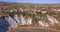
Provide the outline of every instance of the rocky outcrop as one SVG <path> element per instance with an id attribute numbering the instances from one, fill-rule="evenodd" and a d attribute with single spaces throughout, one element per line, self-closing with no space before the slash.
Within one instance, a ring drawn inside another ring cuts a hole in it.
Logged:
<path id="1" fill-rule="evenodd" d="M 60 22 L 58 20 L 51 16 L 47 15 L 47 19 L 51 22 L 48 22 L 52 25 L 59 24 Z"/>

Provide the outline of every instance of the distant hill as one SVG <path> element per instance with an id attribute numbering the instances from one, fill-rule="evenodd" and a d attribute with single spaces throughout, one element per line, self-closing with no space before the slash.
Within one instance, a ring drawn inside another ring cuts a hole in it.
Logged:
<path id="1" fill-rule="evenodd" d="M 20 6 L 26 6 L 30 7 L 28 6 L 35 7 L 60 7 L 60 4 L 59 3 L 53 4 L 39 4 L 27 3 L 20 3 L 12 2 L 14 3 L 4 2 L 0 2 L 0 6 L 17 6 L 15 5 Z"/>

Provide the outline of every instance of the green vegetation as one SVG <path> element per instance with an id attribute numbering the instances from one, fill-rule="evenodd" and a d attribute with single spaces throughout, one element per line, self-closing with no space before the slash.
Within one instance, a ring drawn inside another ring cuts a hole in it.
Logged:
<path id="1" fill-rule="evenodd" d="M 1 11 L 1 13 L 11 15 L 18 14 L 22 14 L 24 16 L 28 16 L 33 18 L 32 22 L 33 20 L 33 25 L 36 24 L 37 24 L 38 20 L 42 20 L 48 23 L 47 17 L 46 16 L 47 14 L 51 16 L 57 15 L 59 15 L 57 16 L 56 16 L 58 20 L 59 17 L 58 16 L 59 16 L 60 16 L 59 12 L 55 12 L 51 10 L 52 8 L 51 7 L 43 8 L 39 8 L 29 7 L 31 8 L 17 6 L 12 6 L 7 8 L 6 9 L 6 10 Z M 60 26 L 54 25 L 55 26 L 50 26 L 50 28 L 55 28 L 53 29 L 57 28 L 55 29 L 60 29 L 59 26 L 60 28 Z M 19 10 L 21 7 L 23 11 Z M 33 9 L 38 10 L 34 12 L 33 10 L 35 10 Z M 11 13 L 10 10 L 13 10 Z M 40 10 L 39 12 L 37 11 Z M 15 9 L 15 10 L 14 11 L 14 9 Z M 6 11 L 7 10 L 9 11 Z M 16 10 L 18 11 L 15 11 Z M 60 19 L 59 18 L 59 20 L 60 20 Z"/>

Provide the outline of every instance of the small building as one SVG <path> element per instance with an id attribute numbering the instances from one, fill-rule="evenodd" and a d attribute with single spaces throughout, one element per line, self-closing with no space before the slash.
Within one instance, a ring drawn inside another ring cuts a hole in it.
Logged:
<path id="1" fill-rule="evenodd" d="M 48 12 L 46 11 L 41 11 L 42 14 L 46 14 Z"/>
<path id="2" fill-rule="evenodd" d="M 10 12 L 13 12 L 13 10 L 10 10 Z"/>

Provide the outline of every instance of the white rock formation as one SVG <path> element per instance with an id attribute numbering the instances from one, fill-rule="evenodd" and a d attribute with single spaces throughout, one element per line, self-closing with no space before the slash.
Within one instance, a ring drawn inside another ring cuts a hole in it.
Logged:
<path id="1" fill-rule="evenodd" d="M 14 18 L 18 23 L 20 23 L 19 18 L 17 14 L 16 15 L 15 13 Z"/>
<path id="2" fill-rule="evenodd" d="M 49 20 L 51 25 L 58 24 L 59 24 L 59 21 L 53 17 L 52 17 L 48 15 L 47 16 L 48 21 Z"/>
<path id="3" fill-rule="evenodd" d="M 4 20 L 8 21 L 9 25 L 10 25 L 9 28 L 9 29 L 12 28 L 14 29 L 18 27 L 18 23 L 12 18 L 9 16 L 4 18 L 6 19 Z"/>
<path id="4" fill-rule="evenodd" d="M 28 18 L 27 21 L 27 25 L 31 25 L 32 23 L 32 18 Z"/>
<path id="5" fill-rule="evenodd" d="M 42 27 L 48 27 L 49 25 L 50 24 L 40 21 L 38 21 L 38 25 Z"/>
<path id="6" fill-rule="evenodd" d="M 20 19 L 22 24 L 22 25 L 26 25 L 27 22 L 26 21 L 25 16 L 24 18 L 22 14 L 20 18 L 22 19 Z"/>

